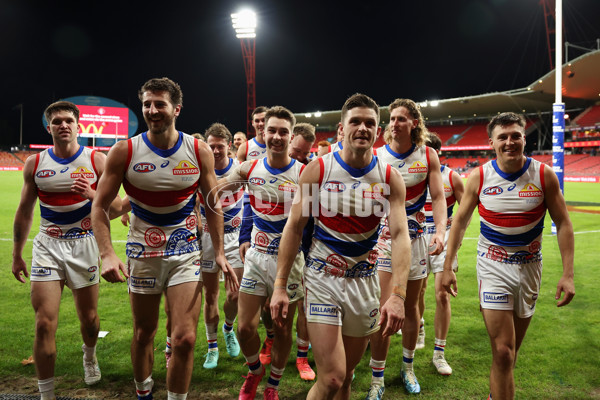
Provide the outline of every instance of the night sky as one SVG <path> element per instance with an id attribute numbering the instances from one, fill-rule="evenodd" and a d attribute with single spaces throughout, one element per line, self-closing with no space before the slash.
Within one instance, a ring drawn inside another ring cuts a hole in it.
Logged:
<path id="1" fill-rule="evenodd" d="M 230 14 L 246 6 L 257 12 L 256 71 L 258 105 L 283 105 L 295 112 L 338 110 L 347 97 L 356 92 L 367 93 L 383 106 L 398 97 L 408 97 L 418 101 L 465 96 L 523 87 L 550 71 L 543 10 L 539 0 L 333 1 L 310 1 L 260 0 L 244 3 L 226 0 L 186 2 L 94 1 L 90 0 L 58 1 L 0 0 L 0 42 L 2 58 L 0 64 L 5 90 L 0 99 L 0 145 L 18 144 L 20 114 L 15 105 L 24 104 L 24 143 L 50 143 L 41 122 L 41 115 L 47 105 L 62 98 L 83 95 L 108 97 L 132 108 L 138 117 L 141 129 L 145 128 L 136 91 L 148 78 L 167 76 L 180 84 L 184 94 L 184 108 L 177 124 L 178 129 L 188 132 L 204 131 L 212 122 L 223 122 L 234 132 L 245 127 L 246 85 L 240 44 L 231 25 Z M 564 0 L 565 40 L 586 47 L 594 47 L 600 35 L 600 0 Z M 572 58 L 583 53 L 572 50 Z"/>

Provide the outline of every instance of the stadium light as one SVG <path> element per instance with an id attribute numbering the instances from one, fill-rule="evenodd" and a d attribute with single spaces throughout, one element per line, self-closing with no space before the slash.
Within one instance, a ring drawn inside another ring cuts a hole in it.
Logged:
<path id="1" fill-rule="evenodd" d="M 322 113 L 319 111 L 318 111 L 314 113 L 314 116 L 317 118 L 321 117 Z"/>
<path id="2" fill-rule="evenodd" d="M 432 107 L 437 107 L 439 105 L 439 101 L 435 100 L 433 101 L 431 101 L 430 104 Z"/>
<path id="3" fill-rule="evenodd" d="M 256 34 L 255 32 L 257 24 L 256 15 L 253 11 L 248 10 L 244 10 L 237 13 L 231 14 L 232 23 L 233 27 L 236 32 L 236 36 L 238 39 L 251 38 L 255 38 Z"/>
<path id="4" fill-rule="evenodd" d="M 310 113 L 306 113 L 305 116 L 307 118 L 311 118 L 312 116 L 312 114 Z"/>

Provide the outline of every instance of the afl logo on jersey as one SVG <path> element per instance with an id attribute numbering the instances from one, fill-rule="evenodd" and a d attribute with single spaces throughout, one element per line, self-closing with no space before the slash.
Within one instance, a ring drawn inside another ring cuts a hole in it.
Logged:
<path id="1" fill-rule="evenodd" d="M 484 189 L 483 192 L 484 195 L 493 196 L 499 195 L 503 193 L 503 189 L 501 187 L 497 186 L 492 186 L 494 187 L 489 187 Z"/>
<path id="2" fill-rule="evenodd" d="M 255 150 L 248 153 L 249 158 L 250 157 L 255 157 L 260 155 L 260 152 Z"/>
<path id="3" fill-rule="evenodd" d="M 154 171 L 157 168 L 154 164 L 146 162 L 142 162 L 134 165 L 133 169 L 135 172 L 146 173 Z"/>
<path id="4" fill-rule="evenodd" d="M 323 186 L 324 189 L 329 192 L 342 192 L 346 189 L 346 185 L 344 183 L 337 181 L 327 181 Z"/>
<path id="5" fill-rule="evenodd" d="M 46 178 L 54 176 L 57 173 L 53 170 L 49 170 L 48 169 L 44 170 L 41 170 L 36 173 L 36 177 L 41 178 Z"/>
<path id="6" fill-rule="evenodd" d="M 255 185 L 261 186 L 265 184 L 266 181 L 262 178 L 258 177 L 253 177 L 249 179 L 249 183 Z"/>

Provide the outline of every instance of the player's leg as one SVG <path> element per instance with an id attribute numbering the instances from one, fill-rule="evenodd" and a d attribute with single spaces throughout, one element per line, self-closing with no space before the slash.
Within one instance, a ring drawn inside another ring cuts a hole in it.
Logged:
<path id="1" fill-rule="evenodd" d="M 420 316 L 418 302 L 421 291 L 422 278 L 417 280 L 409 280 L 407 283 L 407 294 L 405 304 L 405 319 L 402 330 L 403 358 L 402 376 L 406 389 L 411 393 L 420 393 L 420 388 L 413 369 L 413 364 L 414 354 L 418 337 L 420 321 Z"/>
<path id="2" fill-rule="evenodd" d="M 343 399 L 345 400 L 350 398 L 351 390 L 351 385 L 355 368 L 360 361 L 365 351 L 370 337 L 354 337 L 343 335 L 343 339 L 346 362 L 346 367 L 345 378 L 341 388 L 334 398 L 337 399 Z"/>
<path id="3" fill-rule="evenodd" d="M 153 346 L 158 322 L 158 317 L 160 306 L 161 294 L 146 294 L 130 292 L 130 301 L 132 312 L 134 331 L 131 346 L 131 357 L 136 388 L 137 393 L 139 398 L 151 395 L 153 381 L 151 377 L 154 358 Z"/>
<path id="4" fill-rule="evenodd" d="M 238 305 L 239 291 L 231 291 L 229 287 L 226 288 L 226 299 L 223 305 L 225 320 L 222 328 L 228 354 L 232 357 L 237 357 L 240 351 L 240 347 L 234 330 L 233 325 L 238 314 Z M 241 282 L 243 274 L 243 268 L 233 268 L 239 282 Z"/>
<path id="5" fill-rule="evenodd" d="M 186 282 L 168 287 L 166 291 L 166 300 L 169 304 L 172 328 L 172 349 L 173 353 L 170 365 L 167 374 L 167 387 L 169 392 L 173 393 L 184 394 L 188 392 L 193 367 L 194 351 L 197 327 L 202 304 L 202 282 Z"/>
<path id="6" fill-rule="evenodd" d="M 306 380 L 314 380 L 316 375 L 308 362 L 308 353 L 310 346 L 310 341 L 308 333 L 307 322 L 304 306 L 304 299 L 299 300 L 297 310 L 298 310 L 296 322 L 296 339 L 297 349 L 296 366 L 299 372 L 301 379 Z"/>
<path id="7" fill-rule="evenodd" d="M 56 349 L 55 336 L 57 328 L 61 294 L 64 286 L 64 281 L 31 281 L 31 300 L 35 315 L 35 333 L 33 353 L 40 391 L 43 399 L 54 399 L 54 370 L 56 358 Z"/>
<path id="8" fill-rule="evenodd" d="M 452 369 L 445 360 L 445 355 L 446 341 L 451 319 L 451 310 L 450 297 L 449 295 L 442 286 L 442 272 L 438 272 L 434 274 L 434 278 L 436 305 L 434 324 L 435 334 L 435 343 L 433 355 L 433 363 L 440 374 L 445 375 L 449 375 L 452 373 Z"/>
<path id="9" fill-rule="evenodd" d="M 261 348 L 260 355 L 260 360 L 263 365 L 267 365 L 271 363 L 272 353 L 272 348 L 274 337 L 274 329 L 270 311 L 270 303 L 268 298 L 261 312 L 261 319 L 265 328 L 266 332 L 266 336 Z"/>
<path id="10" fill-rule="evenodd" d="M 295 311 L 297 307 L 297 303 L 291 303 L 288 307 L 288 313 L 283 326 L 280 326 L 274 323 L 274 338 L 272 350 L 272 359 L 270 371 L 270 374 L 265 391 L 265 398 L 267 398 L 267 391 L 272 390 L 277 391 L 282 376 L 292 347 L 292 333 L 294 321 Z"/>
<path id="11" fill-rule="evenodd" d="M 415 349 L 423 349 L 425 346 L 425 328 L 424 326 L 425 322 L 424 318 L 425 304 L 425 296 L 429 274 L 423 279 L 423 280 L 419 297 L 419 313 L 421 317 L 420 319 L 418 337 Z"/>
<path id="12" fill-rule="evenodd" d="M 318 339 L 313 341 L 312 346 L 313 354 L 319 375 L 315 383 L 309 392 L 307 398 L 309 400 L 334 399 L 336 394 L 340 391 L 346 379 L 346 371 L 347 367 L 344 343 L 341 332 L 341 326 L 320 323 L 308 322 L 308 326 L 309 336 Z"/>
<path id="13" fill-rule="evenodd" d="M 80 322 L 80 329 L 82 337 L 84 343 L 82 349 L 84 353 L 83 362 L 86 384 L 90 385 L 96 383 L 101 379 L 101 375 L 96 356 L 96 346 L 100 325 L 99 317 L 97 311 L 98 302 L 99 284 L 94 285 L 72 290 L 74 299 L 75 307 L 77 311 Z"/>
<path id="14" fill-rule="evenodd" d="M 259 296 L 246 293 L 242 291 L 239 295 L 238 310 L 238 339 L 243 354 L 247 361 L 249 372 L 241 389 L 239 399 L 254 399 L 257 387 L 265 373 L 265 370 L 259 358 L 260 346 L 260 339 L 257 329 L 259 323 L 261 310 L 267 296 Z"/>
<path id="15" fill-rule="evenodd" d="M 170 364 L 170 360 L 172 355 L 171 336 L 171 321 L 168 303 L 165 299 L 164 304 L 164 310 L 166 317 L 165 325 L 166 329 L 166 339 L 165 352 L 166 368 L 168 369 Z M 166 294 L 165 297 L 166 300 Z"/>
<path id="16" fill-rule="evenodd" d="M 208 352 L 203 367 L 209 369 L 216 368 L 219 356 L 217 340 L 219 317 L 218 301 L 219 297 L 219 277 L 220 271 L 215 272 L 203 270 L 202 273 L 202 278 L 205 292 L 204 295 L 205 299 L 204 308 L 204 320 L 206 331 L 206 336 L 208 344 Z"/>

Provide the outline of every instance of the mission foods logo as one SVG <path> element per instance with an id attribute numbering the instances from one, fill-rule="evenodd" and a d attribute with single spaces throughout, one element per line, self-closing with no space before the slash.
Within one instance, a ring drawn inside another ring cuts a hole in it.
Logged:
<path id="1" fill-rule="evenodd" d="M 362 197 L 366 199 L 374 199 L 379 200 L 384 198 L 384 189 L 381 184 L 377 183 L 373 183 L 363 191 L 363 195 Z"/>
<path id="2" fill-rule="evenodd" d="M 81 167 L 77 167 L 73 173 L 71 173 L 71 178 L 76 178 L 80 177 L 89 178 L 93 178 L 95 177 L 94 173 L 87 169 L 87 168 L 80 166 Z"/>
<path id="3" fill-rule="evenodd" d="M 173 175 L 189 175 L 198 174 L 199 170 L 194 164 L 187 160 L 181 160 L 178 165 L 173 168 Z"/>
<path id="4" fill-rule="evenodd" d="M 278 186 L 278 190 L 286 192 L 292 192 L 292 193 L 297 191 L 297 187 L 293 182 L 289 181 L 286 181 L 284 182 Z"/>
<path id="5" fill-rule="evenodd" d="M 426 165 L 419 161 L 415 161 L 408 169 L 408 172 L 411 173 L 427 173 L 428 170 Z"/>
<path id="6" fill-rule="evenodd" d="M 540 197 L 544 194 L 543 193 L 540 189 L 533 184 L 531 183 L 527 183 L 523 189 L 519 191 L 519 197 L 523 197 L 527 198 L 534 197 Z"/>
<path id="7" fill-rule="evenodd" d="M 444 183 L 443 188 L 444 186 L 444 192 L 446 193 L 450 193 L 452 190 L 452 188 Z"/>

